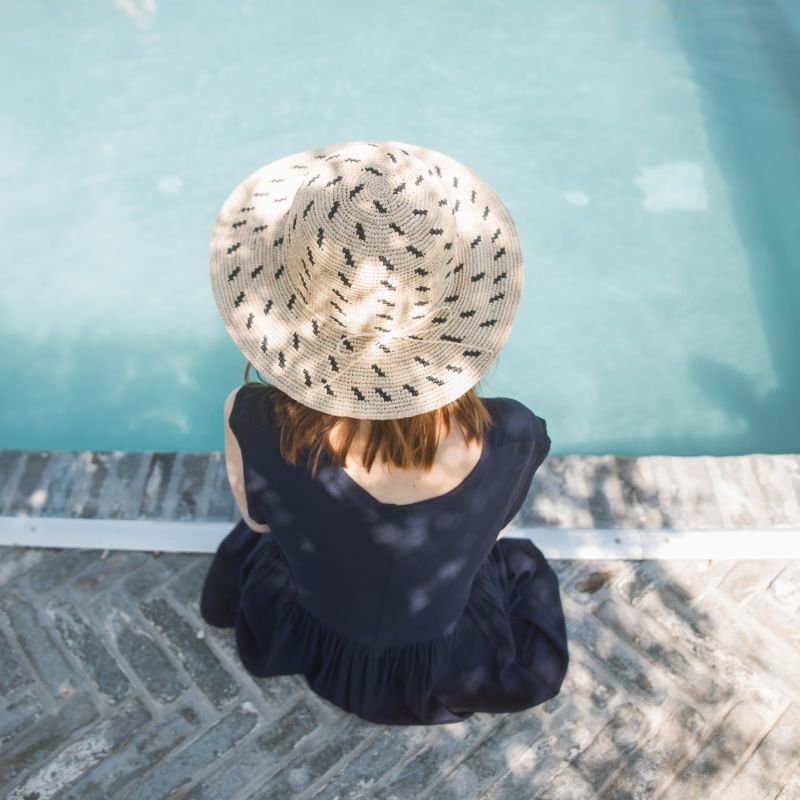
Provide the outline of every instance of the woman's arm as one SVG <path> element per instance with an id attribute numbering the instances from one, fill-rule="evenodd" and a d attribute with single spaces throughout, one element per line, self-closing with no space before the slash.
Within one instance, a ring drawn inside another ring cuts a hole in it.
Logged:
<path id="1" fill-rule="evenodd" d="M 230 426 L 230 418 L 235 396 L 239 387 L 236 388 L 227 397 L 224 408 L 225 458 L 228 480 L 233 494 L 243 519 L 249 528 L 258 533 L 266 533 L 271 530 L 268 525 L 256 523 L 249 517 L 243 475 L 243 460 L 240 446 Z"/>

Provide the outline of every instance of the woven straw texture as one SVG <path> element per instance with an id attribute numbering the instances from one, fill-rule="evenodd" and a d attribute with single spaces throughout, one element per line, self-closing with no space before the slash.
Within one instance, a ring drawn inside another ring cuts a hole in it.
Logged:
<path id="1" fill-rule="evenodd" d="M 406 143 L 353 141 L 300 152 L 265 165 L 240 183 L 228 197 L 215 223 L 210 250 L 210 277 L 214 298 L 228 333 L 259 374 L 302 404 L 328 414 L 365 419 L 403 418 L 436 409 L 460 397 L 483 377 L 507 340 L 520 301 L 523 279 L 521 244 L 512 217 L 495 192 L 466 166 L 439 152 Z"/>

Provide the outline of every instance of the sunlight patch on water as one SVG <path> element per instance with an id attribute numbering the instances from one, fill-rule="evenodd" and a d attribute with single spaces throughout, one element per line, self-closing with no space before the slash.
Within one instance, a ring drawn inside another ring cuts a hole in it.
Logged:
<path id="1" fill-rule="evenodd" d="M 707 211 L 709 205 L 703 170 L 699 164 L 687 162 L 685 163 L 672 163 L 651 167 L 644 167 L 635 182 L 644 193 L 643 207 L 648 211 L 667 211 L 671 210 L 690 211 Z"/>

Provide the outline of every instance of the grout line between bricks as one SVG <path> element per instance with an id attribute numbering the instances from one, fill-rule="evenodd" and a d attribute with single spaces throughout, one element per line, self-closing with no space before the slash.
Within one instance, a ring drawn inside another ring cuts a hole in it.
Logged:
<path id="1" fill-rule="evenodd" d="M 763 728 L 746 749 L 741 754 L 729 778 L 724 785 L 715 788 L 715 793 L 714 797 L 722 797 L 727 789 L 736 778 L 760 745 L 777 724 L 783 715 L 793 703 L 790 699 L 771 716 L 766 718 Z"/>

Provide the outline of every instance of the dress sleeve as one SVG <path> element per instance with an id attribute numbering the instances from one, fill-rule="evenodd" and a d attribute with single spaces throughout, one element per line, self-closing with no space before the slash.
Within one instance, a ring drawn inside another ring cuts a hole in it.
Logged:
<path id="1" fill-rule="evenodd" d="M 243 479 L 248 514 L 252 521 L 260 525 L 268 524 L 263 515 L 259 494 L 266 487 L 266 481 L 251 457 L 252 437 L 252 399 L 247 392 L 247 386 L 242 386 L 234 397 L 229 420 L 229 424 L 239 446 L 242 455 Z"/>
<path id="2" fill-rule="evenodd" d="M 502 528 L 506 527 L 519 512 L 528 494 L 535 474 L 548 455 L 551 445 L 551 441 L 547 431 L 547 423 L 543 418 L 537 417 L 539 430 L 535 439 L 528 443 L 526 456 L 521 456 L 521 464 L 503 523 Z"/>

